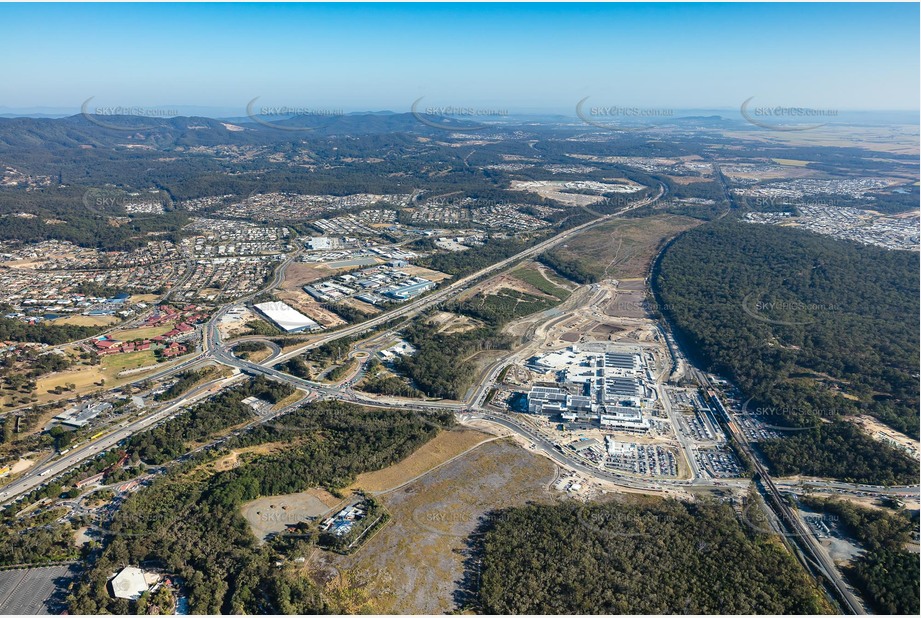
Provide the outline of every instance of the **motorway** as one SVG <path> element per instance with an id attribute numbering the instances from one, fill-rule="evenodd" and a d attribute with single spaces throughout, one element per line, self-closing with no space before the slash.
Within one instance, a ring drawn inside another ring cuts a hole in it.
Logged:
<path id="1" fill-rule="evenodd" d="M 718 397 L 713 397 L 717 409 L 722 415 L 727 429 L 737 445 L 752 463 L 778 517 L 777 525 L 790 530 L 791 534 L 788 538 L 809 557 L 802 560 L 807 568 L 811 565 L 815 567 L 833 589 L 837 597 L 852 614 L 866 614 L 863 604 L 852 592 L 828 554 L 819 546 L 818 542 L 794 511 L 786 502 L 768 472 L 733 418 Z M 704 376 L 703 387 L 710 388 L 709 380 Z"/>
<path id="2" fill-rule="evenodd" d="M 273 344 L 271 355 L 257 364 L 234 356 L 231 350 L 239 341 L 224 344 L 217 326 L 228 309 L 276 287 L 283 281 L 286 269 L 301 252 L 294 252 L 280 264 L 267 286 L 255 293 L 220 308 L 203 328 L 201 353 L 157 375 L 161 376 L 210 360 L 256 375 L 262 375 L 291 384 L 307 393 L 306 401 L 316 397 L 344 400 L 371 406 L 401 407 L 419 410 L 450 410 L 470 419 L 481 419 L 516 432 L 561 466 L 631 489 L 661 491 L 727 486 L 745 487 L 750 482 L 745 479 L 722 479 L 718 481 L 701 478 L 689 452 L 689 459 L 694 473 L 692 480 L 644 479 L 600 469 L 571 456 L 538 432 L 510 416 L 496 414 L 482 407 L 484 398 L 507 359 L 492 363 L 467 402 L 421 402 L 391 401 L 358 393 L 351 389 L 352 378 L 339 387 L 305 380 L 274 369 L 276 364 L 298 356 L 307 350 L 344 338 L 364 333 L 398 318 L 410 319 L 468 289 L 486 277 L 547 250 L 585 230 L 602 224 L 628 211 L 656 201 L 666 193 L 663 185 L 657 194 L 632 206 L 560 233 L 521 252 L 456 281 L 439 290 L 360 323 L 317 336 L 285 353 Z M 799 548 L 809 555 L 809 563 L 816 567 L 833 588 L 837 596 L 852 613 L 865 613 L 863 606 L 844 583 L 837 569 L 781 495 L 778 486 L 790 491 L 820 490 L 900 496 L 917 495 L 918 487 L 888 488 L 863 486 L 824 480 L 773 481 L 734 422 L 729 411 L 720 406 L 731 435 L 753 463 L 764 487 L 784 527 L 791 529 Z M 0 497 L 0 504 L 29 491 L 138 432 L 158 423 L 173 413 L 238 381 L 242 374 L 200 385 L 175 402 L 154 413 L 130 423 L 98 439 L 80 446 L 53 462 L 39 466 L 5 488 Z M 276 412 L 254 419 L 249 425 L 266 422 L 297 408 L 302 400 Z M 703 372 L 690 368 L 702 386 L 709 387 L 709 381 Z"/>
<path id="3" fill-rule="evenodd" d="M 114 430 L 95 440 L 91 440 L 73 448 L 65 455 L 47 464 L 39 466 L 3 488 L 0 498 L 0 504 L 13 500 L 18 496 L 34 489 L 58 475 L 66 472 L 84 461 L 112 448 L 122 441 L 134 434 L 158 423 L 174 413 L 200 400 L 210 396 L 219 390 L 240 381 L 244 376 L 240 374 L 205 383 L 193 389 L 179 400 L 154 413 L 139 418 L 133 421 L 125 421 Z"/>
<path id="4" fill-rule="evenodd" d="M 485 277 L 547 250 L 583 231 L 603 224 L 632 210 L 655 202 L 666 194 L 667 188 L 661 184 L 657 194 L 611 214 L 564 231 L 516 254 L 460 279 L 439 290 L 361 323 L 328 333 L 283 354 L 274 354 L 260 363 L 252 363 L 234 356 L 231 349 L 235 343 L 224 345 L 217 327 L 221 319 L 232 306 L 241 304 L 280 285 L 288 267 L 304 250 L 299 249 L 288 256 L 275 270 L 269 283 L 258 291 L 223 306 L 213 314 L 203 330 L 202 352 L 173 367 L 145 378 L 151 380 L 185 369 L 204 361 L 212 360 L 252 374 L 259 374 L 290 383 L 299 388 L 323 397 L 341 399 L 373 406 L 393 406 L 425 410 L 449 410 L 459 412 L 469 408 L 467 404 L 454 402 L 390 403 L 357 394 L 353 391 L 301 379 L 273 369 L 274 365 L 298 356 L 305 351 L 333 341 L 365 332 L 397 318 L 410 318 L 464 291 Z M 216 383 L 212 382 L 199 386 L 164 408 L 70 451 L 67 455 L 27 472 L 20 478 L 6 486 L 0 496 L 0 506 L 35 488 L 136 433 L 159 422 L 178 410 L 235 382 L 239 375 Z"/>
<path id="5" fill-rule="evenodd" d="M 435 305 L 450 299 L 473 285 L 486 276 L 505 269 L 519 261 L 535 256 L 590 228 L 601 225 L 634 209 L 653 203 L 665 195 L 667 189 L 661 184 L 659 190 L 655 196 L 638 201 L 634 204 L 619 211 L 574 227 L 528 248 L 521 252 L 460 279 L 443 288 L 416 300 L 401 305 L 397 308 L 355 325 L 337 330 L 294 349 L 278 357 L 275 362 L 282 362 L 295 357 L 307 350 L 343 338 L 359 334 L 399 317 L 412 317 Z M 209 337 L 212 343 L 219 342 L 215 319 L 209 322 Z"/>

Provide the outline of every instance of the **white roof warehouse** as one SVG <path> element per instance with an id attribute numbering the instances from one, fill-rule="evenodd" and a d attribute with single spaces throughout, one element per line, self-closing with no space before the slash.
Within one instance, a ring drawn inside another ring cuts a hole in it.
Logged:
<path id="1" fill-rule="evenodd" d="M 254 305 L 255 309 L 285 332 L 295 332 L 305 330 L 316 330 L 322 328 L 318 323 L 291 307 L 285 303 L 274 301 Z"/>

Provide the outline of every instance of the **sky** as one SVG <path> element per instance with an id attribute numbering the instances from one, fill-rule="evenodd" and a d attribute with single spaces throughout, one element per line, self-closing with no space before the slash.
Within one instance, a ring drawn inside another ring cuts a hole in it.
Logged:
<path id="1" fill-rule="evenodd" d="M 590 105 L 676 109 L 735 109 L 750 96 L 757 105 L 782 105 L 838 110 L 919 110 L 919 4 L 911 4 L 371 4 L 0 4 L 0 56 L 6 60 L 0 85 L 0 112 L 49 108 L 75 111 L 92 96 L 91 106 L 144 108 L 150 114 L 197 109 L 204 115 L 244 116 L 247 104 L 258 96 L 257 105 L 356 111 L 409 111 L 412 105 L 472 107 L 516 113 L 569 112 L 586 96 Z"/>

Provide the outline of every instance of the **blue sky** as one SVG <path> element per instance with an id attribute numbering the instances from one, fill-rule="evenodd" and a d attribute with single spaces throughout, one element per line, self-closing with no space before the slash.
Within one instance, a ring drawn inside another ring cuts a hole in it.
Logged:
<path id="1" fill-rule="evenodd" d="M 578 100 L 590 95 L 593 105 L 643 106 L 664 109 L 734 109 L 753 95 L 758 104 L 802 106 L 841 110 L 919 109 L 919 6 L 915 4 L 502 4 L 361 4 L 168 4 L 146 5 L 0 4 L 0 56 L 6 60 L 0 87 L 0 110 L 43 107 L 75 109 L 93 95 L 93 105 L 162 107 L 197 106 L 243 115 L 247 101 L 260 96 L 259 104 L 363 110 L 407 111 L 414 100 L 425 96 L 425 105 L 481 106 L 523 113 L 542 111 L 571 112 Z"/>

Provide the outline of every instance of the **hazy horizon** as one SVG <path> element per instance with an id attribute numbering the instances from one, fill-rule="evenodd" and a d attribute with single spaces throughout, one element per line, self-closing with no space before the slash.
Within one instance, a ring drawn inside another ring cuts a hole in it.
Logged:
<path id="1" fill-rule="evenodd" d="M 918 4 L 535 4 L 374 4 L 239 4 L 85 5 L 0 4 L 0 16 L 8 29 L 0 48 L 16 61 L 6 68 L 0 114 L 76 113 L 91 96 L 93 106 L 204 110 L 212 117 L 244 116 L 247 103 L 258 97 L 259 105 L 329 108 L 345 111 L 406 111 L 422 96 L 426 105 L 501 107 L 510 114 L 571 114 L 577 102 L 589 96 L 592 104 L 732 112 L 751 96 L 760 105 L 855 111 L 918 111 L 919 103 Z"/>

